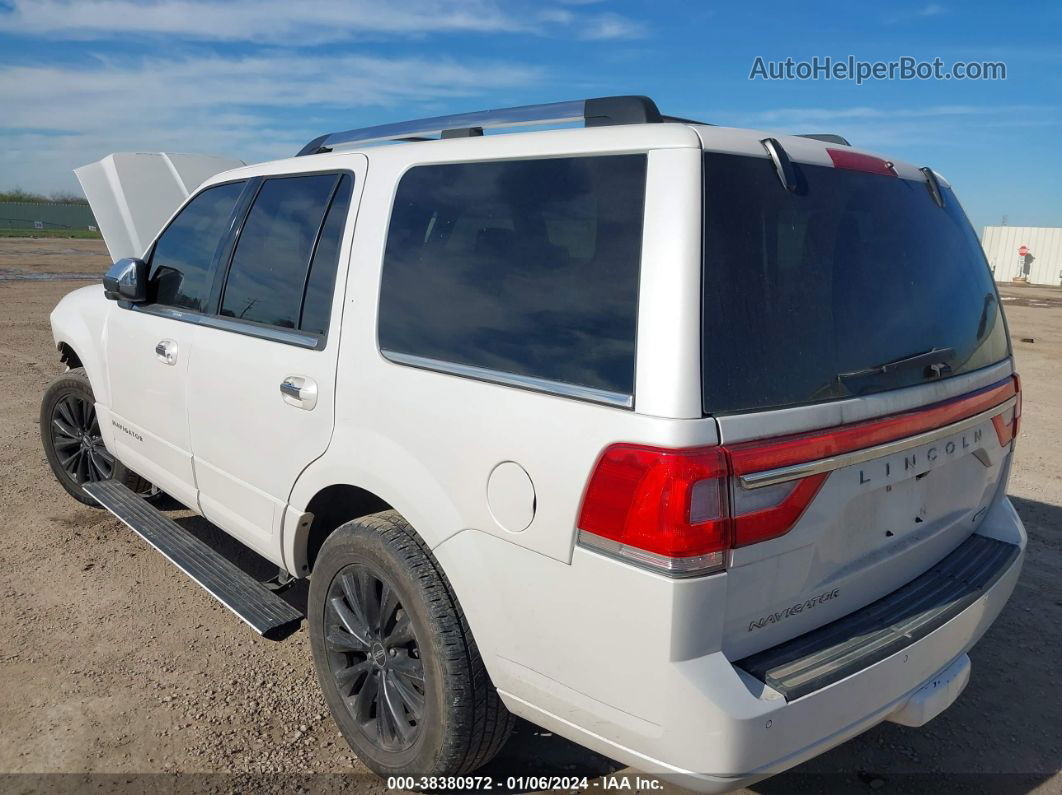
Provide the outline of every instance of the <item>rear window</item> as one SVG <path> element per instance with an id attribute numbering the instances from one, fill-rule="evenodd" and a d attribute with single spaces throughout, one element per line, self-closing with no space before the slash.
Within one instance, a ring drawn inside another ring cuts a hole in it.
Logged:
<path id="1" fill-rule="evenodd" d="M 644 154 L 419 166 L 406 173 L 398 186 L 384 257 L 379 315 L 379 344 L 386 357 L 407 363 L 452 370 L 459 365 L 463 374 L 627 405 L 634 386 L 634 355 L 646 161 Z M 558 389 L 558 385 L 579 387 L 592 392 Z"/>
<path id="2" fill-rule="evenodd" d="M 943 188 L 945 208 L 936 206 L 924 183 L 866 173 L 794 163 L 799 187 L 795 194 L 783 189 L 769 159 L 706 153 L 702 375 L 704 410 L 712 414 L 773 408 L 876 393 L 964 373 L 996 363 L 1009 355 L 1009 345 L 997 294 L 977 238 L 951 190 Z M 911 360 L 882 368 L 886 363 Z"/>

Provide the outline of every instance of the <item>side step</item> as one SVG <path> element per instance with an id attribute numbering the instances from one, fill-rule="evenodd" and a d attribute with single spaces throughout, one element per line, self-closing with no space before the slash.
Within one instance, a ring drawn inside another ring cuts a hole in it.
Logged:
<path id="1" fill-rule="evenodd" d="M 194 537 L 122 484 L 112 481 L 101 481 L 84 485 L 83 490 L 119 519 L 258 633 L 269 639 L 282 639 L 296 630 L 303 619 L 302 613 L 208 546 Z"/>

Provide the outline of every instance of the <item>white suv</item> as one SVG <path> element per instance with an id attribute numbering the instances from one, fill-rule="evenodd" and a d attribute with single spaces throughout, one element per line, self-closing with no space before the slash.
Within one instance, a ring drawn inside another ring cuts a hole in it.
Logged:
<path id="1" fill-rule="evenodd" d="M 274 593 L 289 578 L 311 577 L 308 622 L 319 680 L 336 722 L 361 760 L 382 775 L 435 776 L 469 773 L 499 751 L 515 714 L 605 755 L 695 789 L 718 792 L 779 772 L 886 720 L 920 726 L 953 702 L 969 678 L 968 650 L 997 616 L 1017 582 L 1027 536 L 1005 493 L 1021 400 L 1002 309 L 977 239 L 947 181 L 933 172 L 857 150 L 835 136 L 775 136 L 664 117 L 646 97 L 618 97 L 467 114 L 322 136 L 292 159 L 237 168 L 209 177 L 158 231 L 137 228 L 137 208 L 157 199 L 154 183 L 112 169 L 109 191 L 90 189 L 107 240 L 154 240 L 116 265 L 103 282 L 65 296 L 50 318 L 67 371 L 47 390 L 42 409 L 43 444 L 59 482 L 79 501 L 105 505 L 261 633 L 281 637 L 302 617 Z M 251 579 L 152 507 L 153 489 L 188 506 L 282 569 L 271 589 Z M 485 137 L 482 128 L 564 124 L 568 127 Z"/>

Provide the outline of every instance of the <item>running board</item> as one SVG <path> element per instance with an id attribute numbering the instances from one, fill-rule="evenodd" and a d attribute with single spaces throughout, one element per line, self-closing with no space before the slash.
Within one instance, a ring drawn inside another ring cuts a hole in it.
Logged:
<path id="1" fill-rule="evenodd" d="M 101 481 L 83 485 L 84 491 L 140 536 L 188 576 L 258 633 L 269 639 L 279 640 L 296 631 L 304 615 L 207 545 L 197 539 L 122 484 L 112 481 Z"/>

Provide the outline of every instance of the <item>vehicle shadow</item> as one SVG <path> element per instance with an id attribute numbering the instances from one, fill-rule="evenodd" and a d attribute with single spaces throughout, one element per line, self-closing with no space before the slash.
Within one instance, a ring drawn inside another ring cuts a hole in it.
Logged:
<path id="1" fill-rule="evenodd" d="M 190 534 L 224 557 L 254 579 L 264 582 L 275 576 L 278 572 L 277 566 L 251 550 L 201 516 L 189 514 L 188 509 L 167 496 L 156 506 L 161 510 L 168 513 L 169 517 Z M 307 610 L 309 580 L 302 578 L 280 593 L 282 599 L 305 615 Z M 183 516 L 172 515 L 177 511 L 183 512 Z"/>
<path id="2" fill-rule="evenodd" d="M 475 774 L 490 776 L 497 791 L 514 793 L 536 791 L 541 788 L 521 786 L 521 779 L 544 777 L 555 777 L 593 780 L 623 770 L 624 766 L 618 762 L 596 753 L 518 718 L 512 734 L 506 745 L 494 760 Z"/>
<path id="3" fill-rule="evenodd" d="M 973 664 L 971 682 L 955 704 L 924 727 L 914 729 L 887 722 L 801 765 L 751 786 L 751 791 L 767 794 L 879 790 L 887 785 L 890 793 L 1028 793 L 1058 774 L 1062 757 L 1062 703 L 1056 685 L 1058 651 L 1062 646 L 1062 596 L 1056 571 L 1062 559 L 1062 507 L 1016 497 L 1011 498 L 1026 526 L 1030 540 L 1023 572 L 1012 598 L 996 622 L 970 653 Z M 497 789 L 509 792 L 527 791 L 506 781 L 538 776 L 566 776 L 593 780 L 612 775 L 635 774 L 618 763 L 520 719 L 509 742 L 496 759 L 479 773 L 492 776 Z M 199 516 L 173 517 L 181 526 L 255 578 L 264 580 L 275 574 L 277 568 Z M 308 581 L 302 580 L 282 595 L 286 601 L 305 613 Z M 664 790 L 676 791 L 665 782 Z"/>

